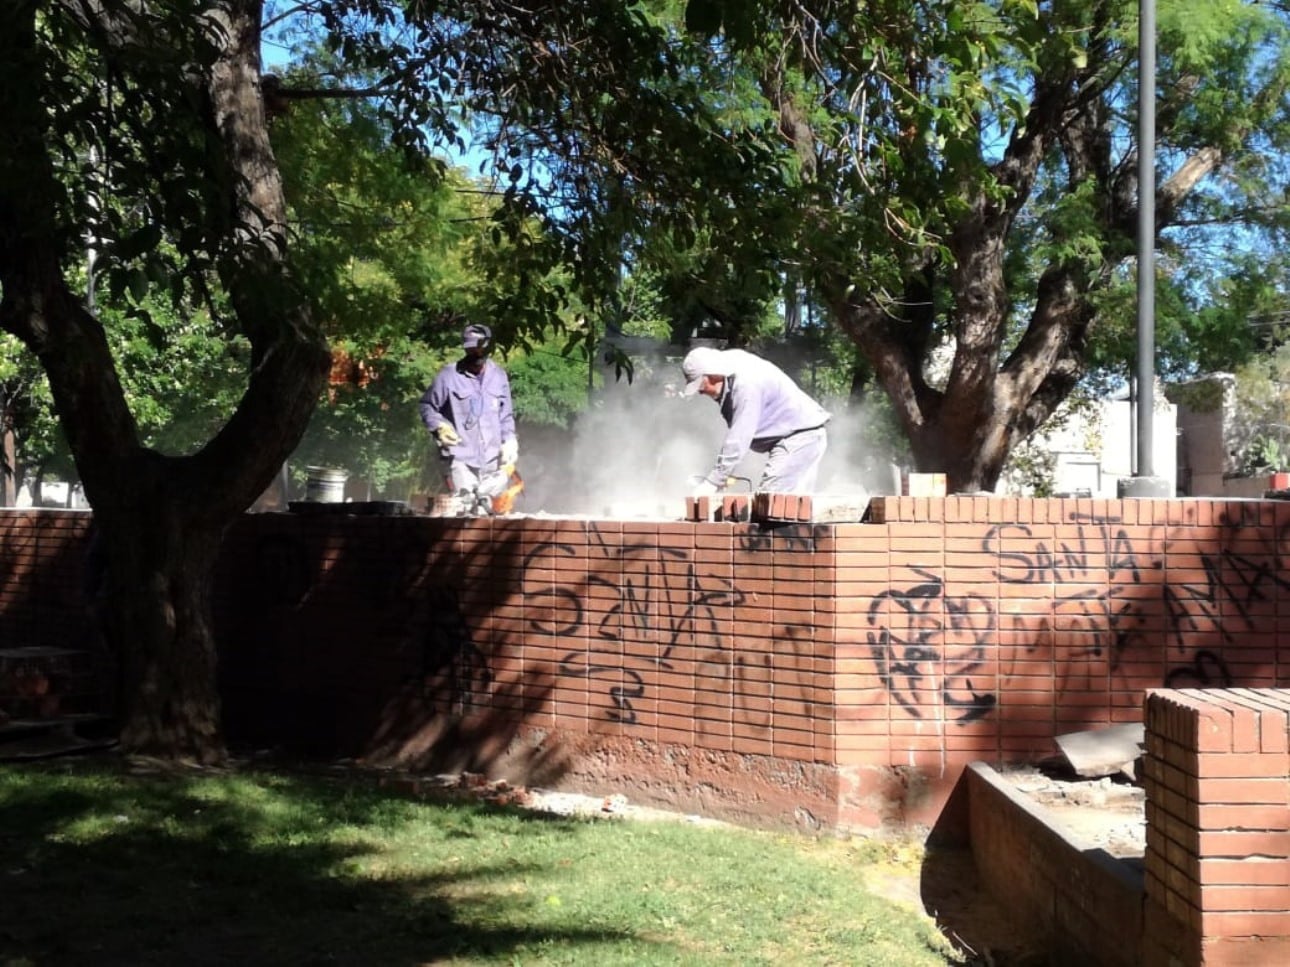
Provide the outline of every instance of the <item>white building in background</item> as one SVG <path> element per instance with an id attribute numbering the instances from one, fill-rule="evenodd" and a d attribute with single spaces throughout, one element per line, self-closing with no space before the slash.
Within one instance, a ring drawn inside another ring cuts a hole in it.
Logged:
<path id="1" fill-rule="evenodd" d="M 1235 375 L 1227 373 L 1216 373 L 1198 379 L 1170 386 L 1169 393 L 1179 406 L 1179 432 L 1178 455 L 1182 492 L 1189 495 L 1223 495 L 1229 480 L 1235 479 L 1238 469 L 1238 455 L 1248 443 L 1248 433 L 1238 431 L 1235 418 L 1237 407 Z"/>
<path id="2" fill-rule="evenodd" d="M 1177 403 L 1179 428 L 1178 451 L 1180 493 L 1191 496 L 1209 496 L 1231 498 L 1262 497 L 1270 490 L 1285 490 L 1284 473 L 1275 474 L 1271 471 L 1287 471 L 1290 467 L 1270 467 L 1266 473 L 1248 473 L 1243 465 L 1251 444 L 1267 426 L 1251 422 L 1249 416 L 1243 416 L 1238 401 L 1235 375 L 1228 373 L 1214 373 L 1188 382 L 1171 385 L 1168 389 L 1169 397 Z"/>
<path id="3" fill-rule="evenodd" d="M 33 498 L 31 486 L 26 482 L 22 483 L 17 492 L 14 507 L 19 508 L 30 508 L 34 506 L 53 508 L 87 509 L 89 505 L 85 498 L 81 484 L 55 480 L 47 480 L 42 483 L 40 490 L 41 497 L 38 506 Z"/>
<path id="4" fill-rule="evenodd" d="M 1259 498 L 1271 490 L 1287 490 L 1286 475 L 1242 473 L 1242 457 L 1260 428 L 1242 420 L 1237 404 L 1235 376 L 1218 372 L 1189 382 L 1156 387 L 1153 421 L 1153 475 L 1168 480 L 1170 492 L 1180 496 L 1231 498 Z M 1133 407 L 1127 399 L 1104 400 L 1091 410 L 1070 416 L 1063 425 L 1038 433 L 1025 446 L 1032 458 L 1045 460 L 1054 494 L 1117 498 L 1120 480 L 1134 476 L 1137 448 L 1137 423 Z M 1000 480 L 999 492 L 1024 493 L 1023 477 L 1013 469 Z"/>
<path id="5" fill-rule="evenodd" d="M 1135 405 L 1127 399 L 1105 399 L 1093 407 L 1073 414 L 1062 425 L 1039 431 L 1026 445 L 1032 453 L 1041 454 L 1047 463 L 1053 493 L 1059 495 L 1117 498 L 1120 481 L 1134 477 L 1137 452 L 1137 425 Z M 1178 408 L 1165 397 L 1157 385 L 1152 425 L 1153 460 L 1152 475 L 1167 480 L 1170 493 L 1176 493 L 1178 484 L 1177 433 Z M 1014 471 L 1005 473 L 997 489 L 1000 493 L 1020 493 L 1025 489 L 1019 474 Z"/>

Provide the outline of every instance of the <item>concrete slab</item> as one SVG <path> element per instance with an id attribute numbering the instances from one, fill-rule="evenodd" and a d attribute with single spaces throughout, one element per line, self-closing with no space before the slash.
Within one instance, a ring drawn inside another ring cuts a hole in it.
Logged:
<path id="1" fill-rule="evenodd" d="M 1115 725 L 1056 736 L 1055 741 L 1061 752 L 1078 775 L 1086 777 L 1099 777 L 1124 772 L 1132 778 L 1135 762 L 1141 754 L 1145 738 L 1145 726 L 1140 722 Z"/>

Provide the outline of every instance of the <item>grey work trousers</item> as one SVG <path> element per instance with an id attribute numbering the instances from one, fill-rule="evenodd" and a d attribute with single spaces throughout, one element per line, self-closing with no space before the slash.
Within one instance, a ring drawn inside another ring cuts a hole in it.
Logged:
<path id="1" fill-rule="evenodd" d="M 776 441 L 767 452 L 768 457 L 757 489 L 762 492 L 771 492 L 805 494 L 813 492 L 817 483 L 819 467 L 827 447 L 827 430 L 822 426 L 791 434 Z"/>
<path id="2" fill-rule="evenodd" d="M 444 462 L 448 464 L 446 476 L 449 480 L 453 495 L 461 496 L 466 495 L 489 498 L 499 496 L 509 486 L 509 476 L 499 468 L 493 467 L 486 469 L 471 467 L 458 461 L 450 459 Z"/>

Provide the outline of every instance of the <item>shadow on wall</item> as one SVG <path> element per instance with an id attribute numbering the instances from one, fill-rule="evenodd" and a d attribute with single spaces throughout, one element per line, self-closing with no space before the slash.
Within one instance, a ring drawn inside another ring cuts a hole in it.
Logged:
<path id="1" fill-rule="evenodd" d="M 55 510 L 19 509 L 0 513 L 0 543 L 5 551 L 0 557 L 0 647 L 21 647 L 98 648 L 100 643 L 90 606 L 96 590 L 93 561 L 88 561 L 90 514 Z"/>
<path id="2" fill-rule="evenodd" d="M 520 663 L 524 627 L 515 595 L 524 570 L 519 529 L 488 542 L 460 542 L 438 521 L 374 517 L 365 529 L 330 534 L 325 519 L 308 528 L 289 518 L 268 524 L 264 517 L 235 526 L 226 540 L 217 585 L 221 599 L 245 602 L 241 608 L 217 608 L 226 727 L 231 744 L 244 746 L 282 744 L 292 754 L 357 756 L 369 764 L 439 772 L 501 773 L 549 784 L 562 776 L 566 766 L 559 752 L 539 740 L 550 730 L 553 682 Z"/>

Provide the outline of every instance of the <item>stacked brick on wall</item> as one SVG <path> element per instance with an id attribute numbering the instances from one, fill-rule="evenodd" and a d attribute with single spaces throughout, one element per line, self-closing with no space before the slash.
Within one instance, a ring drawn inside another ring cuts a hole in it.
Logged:
<path id="1" fill-rule="evenodd" d="M 1173 690 L 1151 691 L 1145 704 L 1147 746 L 1143 772 L 1147 803 L 1146 896 L 1144 958 L 1147 965 L 1290 964 L 1290 689 Z"/>

